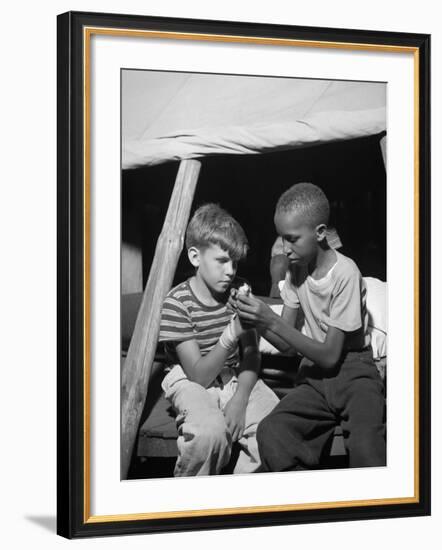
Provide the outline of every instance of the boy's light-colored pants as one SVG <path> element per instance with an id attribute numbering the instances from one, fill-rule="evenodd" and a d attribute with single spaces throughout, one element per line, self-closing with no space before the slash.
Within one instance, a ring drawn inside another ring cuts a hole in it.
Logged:
<path id="1" fill-rule="evenodd" d="M 163 380 L 162 386 L 166 396 L 177 413 L 176 420 L 179 434 L 177 442 L 178 456 L 174 472 L 175 476 L 189 476 L 218 474 L 229 461 L 232 447 L 232 439 L 226 424 L 223 412 L 225 406 L 234 394 L 238 384 L 236 376 L 226 377 L 223 370 L 223 379 L 230 378 L 225 384 L 216 384 L 206 388 L 188 379 L 180 365 L 175 365 Z M 273 410 L 279 400 L 272 390 L 259 379 L 251 392 L 246 410 L 244 433 L 238 441 L 240 448 L 239 458 L 234 468 L 234 473 L 252 473 L 260 466 L 260 461 L 256 438 L 256 431 L 259 422 Z"/>

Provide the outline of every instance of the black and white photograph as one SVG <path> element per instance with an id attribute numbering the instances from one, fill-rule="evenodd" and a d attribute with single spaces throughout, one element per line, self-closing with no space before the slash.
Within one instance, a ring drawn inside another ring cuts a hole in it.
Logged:
<path id="1" fill-rule="evenodd" d="M 121 76 L 121 480 L 199 476 L 257 474 L 290 471 L 387 467 L 387 295 L 387 82 L 295 78 L 126 69 Z"/>
<path id="2" fill-rule="evenodd" d="M 66 538 L 269 526 L 425 515 L 430 514 L 430 310 L 429 35 L 172 18 L 67 11 L 58 18 L 57 66 L 58 70 L 58 266 L 57 457 L 58 533 Z"/>

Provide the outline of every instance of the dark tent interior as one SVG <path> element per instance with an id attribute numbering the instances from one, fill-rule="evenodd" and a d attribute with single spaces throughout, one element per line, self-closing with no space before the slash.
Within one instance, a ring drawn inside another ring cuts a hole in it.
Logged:
<path id="1" fill-rule="evenodd" d="M 270 287 L 269 261 L 271 248 L 276 236 L 273 221 L 274 206 L 282 192 L 296 182 L 307 181 L 320 185 L 328 197 L 331 205 L 331 223 L 337 230 L 343 245 L 342 252 L 355 260 L 363 275 L 386 280 L 386 174 L 379 143 L 381 135 L 373 136 L 286 151 L 254 155 L 236 155 L 204 157 L 191 212 L 205 202 L 216 202 L 232 214 L 243 227 L 249 240 L 250 250 L 247 259 L 238 269 L 238 275 L 249 280 L 256 295 L 268 295 Z M 143 266 L 143 288 L 146 283 L 153 258 L 157 239 L 161 231 L 179 164 L 177 161 L 160 165 L 123 171 L 122 181 L 122 240 L 139 246 L 142 250 Z M 177 284 L 192 274 L 185 249 L 181 255 L 173 283 Z"/>

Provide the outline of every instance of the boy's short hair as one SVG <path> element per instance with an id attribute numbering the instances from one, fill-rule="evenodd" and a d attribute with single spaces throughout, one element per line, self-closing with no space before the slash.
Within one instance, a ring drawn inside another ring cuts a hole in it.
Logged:
<path id="1" fill-rule="evenodd" d="M 246 256 L 248 249 L 248 242 L 244 231 L 238 222 L 226 211 L 216 204 L 209 203 L 202 206 L 197 209 L 188 225 L 186 233 L 186 248 L 194 247 L 203 250 L 211 245 L 219 245 L 223 250 L 227 251 L 233 261 L 239 261 Z"/>
<path id="2" fill-rule="evenodd" d="M 291 187 L 281 195 L 276 206 L 276 213 L 285 212 L 292 212 L 297 211 L 310 223 L 314 226 L 321 224 L 328 224 L 330 212 L 329 202 L 323 191 L 317 186 L 311 183 L 298 183 Z"/>

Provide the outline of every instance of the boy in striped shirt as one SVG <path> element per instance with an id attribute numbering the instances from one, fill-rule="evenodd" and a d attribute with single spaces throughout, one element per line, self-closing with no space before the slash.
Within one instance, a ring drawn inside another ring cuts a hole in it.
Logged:
<path id="1" fill-rule="evenodd" d="M 246 256 L 248 245 L 246 237 L 240 225 L 225 211 L 215 204 L 207 204 L 197 209 L 189 224 L 186 234 L 186 244 L 189 260 L 195 268 L 195 275 L 172 289 L 168 294 L 163 305 L 159 341 L 165 344 L 167 363 L 171 369 L 162 383 L 165 394 L 177 413 L 178 441 L 178 456 L 174 472 L 174 476 L 185 476 L 218 474 L 229 461 L 233 443 L 238 442 L 241 450 L 233 473 L 248 473 L 256 471 L 260 465 L 256 436 L 257 424 L 278 404 L 278 398 L 258 377 L 260 358 L 255 329 L 244 330 L 238 318 L 227 305 L 228 291 L 236 272 L 238 261 Z M 237 344 L 241 345 L 241 360 Z"/>

